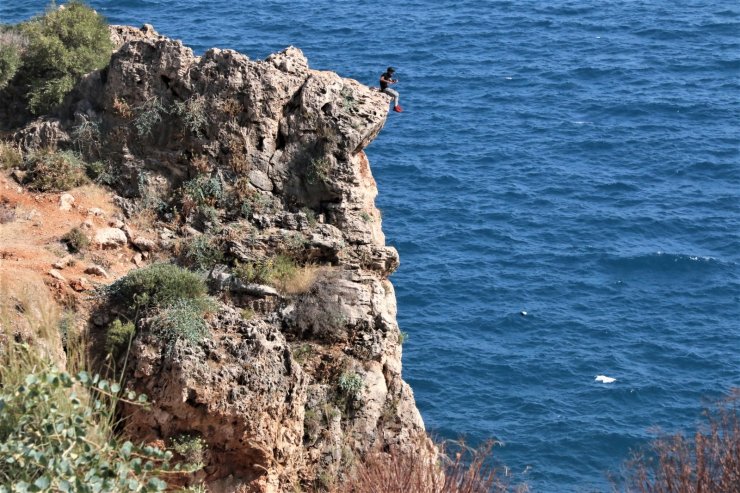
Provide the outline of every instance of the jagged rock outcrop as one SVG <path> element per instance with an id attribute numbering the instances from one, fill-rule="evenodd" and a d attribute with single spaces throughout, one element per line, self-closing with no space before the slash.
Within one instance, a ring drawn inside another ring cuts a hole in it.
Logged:
<path id="1" fill-rule="evenodd" d="M 399 265 L 396 249 L 385 245 L 379 213 L 374 204 L 377 190 L 364 149 L 377 135 L 387 118 L 388 96 L 330 72 L 312 70 L 300 50 L 291 47 L 260 62 L 232 50 L 211 49 L 199 57 L 181 43 L 158 35 L 150 25 L 139 30 L 115 25 L 111 33 L 117 48 L 107 69 L 88 75 L 68 98 L 58 117 L 36 121 L 15 133 L 15 140 L 27 149 L 56 145 L 73 148 L 106 166 L 107 180 L 120 194 L 119 205 L 130 215 L 147 208 L 159 212 L 157 225 L 139 240 L 128 231 L 117 236 L 162 259 L 175 254 L 183 263 L 193 262 L 195 242 L 218 252 L 218 265 L 210 266 L 209 281 L 220 308 L 207 320 L 211 336 L 201 344 L 164 345 L 147 333 L 147 320 L 142 320 L 128 360 L 131 385 L 151 398 L 151 411 L 130 410 L 127 431 L 142 440 L 165 439 L 183 433 L 201 435 L 208 445 L 205 468 L 200 474 L 212 491 L 293 491 L 294 485 L 330 481 L 346 473 L 354 462 L 371 448 L 415 447 L 424 428 L 411 391 L 401 376 L 401 336 L 396 320 L 395 294 L 388 277 Z M 289 255 L 316 278 L 302 288 L 272 287 L 240 280 L 233 270 L 240 263 L 261 262 L 278 254 Z M 94 316 L 93 331 L 100 331 L 116 312 Z"/>

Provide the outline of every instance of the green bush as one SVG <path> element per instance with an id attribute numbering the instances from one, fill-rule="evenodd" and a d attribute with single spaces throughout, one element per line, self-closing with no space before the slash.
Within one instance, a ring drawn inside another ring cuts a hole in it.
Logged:
<path id="1" fill-rule="evenodd" d="M 62 241 L 67 244 L 68 250 L 72 253 L 77 253 L 85 249 L 90 245 L 90 241 L 86 234 L 80 229 L 76 227 L 74 227 L 67 233 L 62 237 Z"/>
<path id="2" fill-rule="evenodd" d="M 223 261 L 223 253 L 221 249 L 216 243 L 213 238 L 204 234 L 193 239 L 186 247 L 184 251 L 184 257 L 186 264 L 197 270 L 206 270 L 210 269 L 219 263 Z"/>
<path id="3" fill-rule="evenodd" d="M 5 28 L 0 25 L 0 90 L 4 88 L 15 75 L 22 64 L 22 57 L 27 47 L 28 42 L 27 38 L 12 28 Z"/>
<path id="4" fill-rule="evenodd" d="M 134 316 L 138 310 L 153 309 L 162 309 L 173 305 L 179 300 L 200 300 L 206 297 L 207 290 L 204 280 L 198 275 L 175 265 L 162 263 L 135 270 L 115 282 L 108 288 L 112 301 L 126 305 Z"/>
<path id="5" fill-rule="evenodd" d="M 339 378 L 338 385 L 340 391 L 344 396 L 355 399 L 359 396 L 364 386 L 364 383 L 361 376 L 356 373 L 351 371 L 348 371 L 341 374 Z"/>
<path id="6" fill-rule="evenodd" d="M 189 344 L 197 344 L 207 337 L 208 329 L 203 317 L 206 313 L 215 309 L 215 305 L 210 298 L 204 297 L 196 299 L 181 299 L 176 301 L 171 305 L 157 311 L 150 324 L 152 334 L 165 344 L 167 353 L 172 351 L 177 341 L 182 340 Z"/>
<path id="7" fill-rule="evenodd" d="M 65 191 L 83 184 L 87 182 L 86 165 L 73 151 L 57 151 L 46 149 L 35 152 L 23 165 L 29 173 L 27 180 L 31 188 L 42 192 Z"/>
<path id="8" fill-rule="evenodd" d="M 234 269 L 233 274 L 245 283 L 269 284 L 276 285 L 282 289 L 284 289 L 286 285 L 298 272 L 298 267 L 293 259 L 285 255 L 281 254 L 271 258 L 261 259 L 254 262 L 242 264 L 238 262 Z"/>
<path id="9" fill-rule="evenodd" d="M 122 398 L 120 385 L 80 372 L 76 377 L 52 367 L 26 374 L 24 381 L 18 383 L 5 381 L 0 388 L 0 465 L 0 492 L 77 492 L 81 493 L 104 492 L 144 492 L 165 491 L 167 484 L 156 476 L 168 469 L 172 454 L 153 447 L 136 447 L 130 442 L 118 442 L 113 432 L 117 401 L 145 402 L 146 398 L 130 392 Z"/>
<path id="10" fill-rule="evenodd" d="M 107 352 L 116 356 L 121 354 L 123 350 L 127 349 L 136 331 L 135 326 L 132 322 L 122 323 L 119 318 L 110 324 L 107 330 L 106 335 L 105 347 Z"/>
<path id="11" fill-rule="evenodd" d="M 29 107 L 33 113 L 38 114 L 52 110 L 62 102 L 64 97 L 83 76 L 91 71 L 105 67 L 110 59 L 113 47 L 105 19 L 89 7 L 77 0 L 73 0 L 58 9 L 51 9 L 45 14 L 20 25 L 20 30 L 29 39 L 28 48 L 24 56 L 20 74 L 29 87 L 28 98 Z"/>
<path id="12" fill-rule="evenodd" d="M 223 187 L 220 179 L 216 176 L 210 177 L 206 175 L 201 175 L 183 184 L 182 190 L 183 198 L 187 198 L 191 200 L 200 207 L 205 205 L 212 206 L 221 201 L 224 197 Z"/>

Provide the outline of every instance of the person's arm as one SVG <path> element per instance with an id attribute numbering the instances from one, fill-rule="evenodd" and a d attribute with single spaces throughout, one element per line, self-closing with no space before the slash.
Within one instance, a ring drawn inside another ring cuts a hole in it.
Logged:
<path id="1" fill-rule="evenodd" d="M 395 79 L 387 78 L 384 73 L 381 77 L 381 81 L 390 84 L 394 84 L 398 81 Z"/>

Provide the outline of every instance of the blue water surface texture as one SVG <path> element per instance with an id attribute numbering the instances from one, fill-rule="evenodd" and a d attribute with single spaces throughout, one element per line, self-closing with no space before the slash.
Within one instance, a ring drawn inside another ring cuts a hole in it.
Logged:
<path id="1" fill-rule="evenodd" d="M 496 456 L 535 492 L 608 491 L 607 472 L 617 473 L 630 451 L 646 444 L 660 428 L 667 432 L 688 431 L 701 421 L 701 408 L 740 385 L 740 8 L 738 0 L 516 1 L 472 0 L 442 1 L 231 0 L 92 0 L 92 5 L 113 23 L 152 23 L 159 32 L 180 39 L 199 53 L 211 47 L 234 48 L 258 60 L 291 44 L 302 48 L 313 68 L 331 70 L 373 86 L 387 65 L 396 66 L 404 113 L 392 115 L 368 153 L 380 191 L 378 200 L 388 241 L 399 249 L 403 264 L 392 279 L 397 289 L 400 326 L 410 335 L 404 346 L 404 370 L 429 430 L 439 438 L 465 437 L 471 443 L 497 438 Z M 0 0 L 0 21 L 16 22 L 44 9 L 45 1 Z M 593 381 L 599 373 L 618 379 L 610 385 Z"/>

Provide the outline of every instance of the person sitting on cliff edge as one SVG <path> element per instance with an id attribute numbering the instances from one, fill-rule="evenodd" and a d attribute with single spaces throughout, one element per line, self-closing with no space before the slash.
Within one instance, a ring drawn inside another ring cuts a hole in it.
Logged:
<path id="1" fill-rule="evenodd" d="M 394 73 L 395 73 L 395 69 L 392 67 L 388 67 L 386 71 L 380 77 L 380 86 L 381 92 L 391 95 L 393 98 L 394 108 L 393 108 L 395 112 L 402 112 L 403 110 L 399 104 L 400 94 L 395 90 L 390 88 L 389 86 L 398 82 L 397 79 L 392 78 Z"/>

